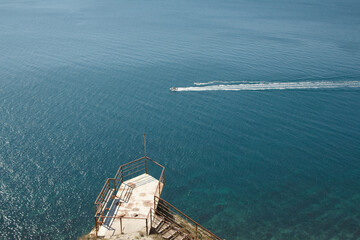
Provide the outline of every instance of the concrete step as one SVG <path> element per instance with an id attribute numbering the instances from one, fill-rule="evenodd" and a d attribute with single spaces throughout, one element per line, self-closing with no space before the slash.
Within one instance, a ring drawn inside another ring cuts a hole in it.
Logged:
<path id="1" fill-rule="evenodd" d="M 155 215 L 152 222 L 152 226 L 155 230 L 156 229 L 164 222 L 164 219 L 162 217 Z"/>
<path id="2" fill-rule="evenodd" d="M 183 240 L 188 239 L 187 236 L 189 235 L 185 235 L 182 233 L 178 233 L 180 234 L 176 236 L 171 239 L 172 240 Z"/>
<path id="3" fill-rule="evenodd" d="M 164 219 L 164 217 L 158 215 L 154 215 L 152 222 L 152 228 L 154 228 L 157 233 L 161 234 L 162 238 L 168 240 L 187 240 L 189 239 L 187 234 L 182 232 L 179 227 L 171 223 Z"/>
<path id="4" fill-rule="evenodd" d="M 178 234 L 179 234 L 179 232 L 173 228 L 169 227 L 168 230 L 163 233 L 162 236 L 164 239 L 168 240 Z"/>
<path id="5" fill-rule="evenodd" d="M 170 226 L 170 224 L 168 222 L 164 221 L 164 223 L 160 225 L 162 226 L 158 227 L 157 232 L 161 234 L 165 232 Z"/>

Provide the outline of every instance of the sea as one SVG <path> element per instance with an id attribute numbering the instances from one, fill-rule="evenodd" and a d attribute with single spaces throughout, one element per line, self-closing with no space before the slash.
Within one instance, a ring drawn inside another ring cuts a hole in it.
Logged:
<path id="1" fill-rule="evenodd" d="M 355 0 L 124 0 L 0 0 L 0 239 L 77 239 L 94 228 L 94 202 L 106 179 L 114 177 L 119 166 L 144 155 L 143 134 L 147 134 L 147 156 L 165 166 L 165 186 L 162 197 L 220 237 L 227 240 L 258 239 L 360 239 L 360 2 Z"/>

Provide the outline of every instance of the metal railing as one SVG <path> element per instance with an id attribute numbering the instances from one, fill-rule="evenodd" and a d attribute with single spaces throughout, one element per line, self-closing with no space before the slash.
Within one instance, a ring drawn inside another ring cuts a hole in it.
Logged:
<path id="1" fill-rule="evenodd" d="M 153 160 L 149 158 L 146 158 L 155 164 L 162 168 L 162 169 L 158 182 L 154 196 L 156 196 L 160 198 L 162 191 L 163 188 L 165 184 L 165 169 L 164 167 Z M 157 204 L 154 200 L 154 209 L 156 209 Z"/>
<path id="2" fill-rule="evenodd" d="M 168 216 L 168 215 L 161 212 L 155 209 L 151 208 L 150 210 L 152 218 L 152 222 L 156 227 L 157 223 L 155 222 L 159 222 L 159 216 L 160 218 L 160 219 L 165 221 L 168 223 L 180 233 L 181 235 L 186 236 L 190 236 L 191 234 L 191 232 L 184 227 L 181 223 L 177 223 L 173 218 Z M 153 227 L 152 225 L 150 226 Z M 158 217 L 155 217 L 156 216 Z"/>
<path id="3" fill-rule="evenodd" d="M 124 234 L 123 229 L 123 221 L 124 219 L 137 220 L 137 221 L 140 220 L 144 221 L 145 219 L 145 226 L 146 234 L 148 235 L 150 234 L 152 218 L 151 212 L 150 210 L 146 218 L 144 217 L 136 217 L 118 216 L 104 216 L 104 219 L 109 219 L 114 221 L 117 219 L 119 219 L 119 224 L 120 234 Z M 113 227 L 113 222 L 111 224 Z M 117 235 L 115 232 L 114 235 Z M 115 229 L 114 227 L 111 228 Z"/>
<path id="4" fill-rule="evenodd" d="M 160 197 L 154 196 L 154 202 L 157 202 L 157 208 L 155 209 L 155 213 L 161 216 L 171 223 L 176 225 L 182 233 L 187 234 L 190 239 L 200 240 L 207 239 L 222 240 L 210 231 L 192 219 L 175 207 Z"/>
<path id="5" fill-rule="evenodd" d="M 132 178 L 134 178 L 145 173 L 147 174 L 149 169 L 148 169 L 150 164 L 161 168 L 161 173 L 159 177 L 158 184 L 156 188 L 155 196 L 161 197 L 162 189 L 165 183 L 165 168 L 161 165 L 153 160 L 149 158 L 145 155 L 144 157 L 137 159 L 133 161 L 120 166 L 114 178 L 108 178 L 105 183 L 96 200 L 94 204 L 95 206 L 95 220 L 96 236 L 98 233 L 99 228 L 107 218 L 114 218 L 116 217 L 107 216 L 109 212 L 112 201 L 111 200 L 115 199 L 117 193 L 120 189 L 121 185 L 126 181 Z M 125 185 L 132 188 L 131 184 Z M 122 191 L 121 194 L 119 198 L 122 196 Z M 124 218 L 130 218 L 128 217 L 121 217 Z M 149 217 L 150 211 L 148 215 Z"/>

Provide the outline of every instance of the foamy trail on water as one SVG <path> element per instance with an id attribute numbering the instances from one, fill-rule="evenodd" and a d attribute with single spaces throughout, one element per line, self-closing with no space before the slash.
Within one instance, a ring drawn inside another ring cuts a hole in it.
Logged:
<path id="1" fill-rule="evenodd" d="M 194 87 L 179 87 L 174 91 L 245 91 L 276 90 L 299 89 L 323 89 L 346 88 L 360 88 L 360 81 L 319 81 L 315 82 L 305 81 L 303 82 L 271 82 L 251 83 L 235 84 L 227 85 L 221 84 L 223 85 L 210 85 Z"/>
<path id="2" fill-rule="evenodd" d="M 227 84 L 242 83 L 255 83 L 257 82 L 241 81 L 211 81 L 209 82 L 194 82 L 194 85 L 198 86 L 202 86 L 216 84 Z"/>

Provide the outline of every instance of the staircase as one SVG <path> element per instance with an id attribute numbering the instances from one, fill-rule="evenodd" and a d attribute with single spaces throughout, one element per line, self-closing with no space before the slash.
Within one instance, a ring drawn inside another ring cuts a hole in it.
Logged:
<path id="1" fill-rule="evenodd" d="M 154 215 L 152 222 L 152 227 L 155 232 L 162 236 L 162 238 L 166 239 L 167 240 L 187 240 L 191 239 L 188 234 L 181 230 L 180 227 L 173 223 L 168 220 L 166 220 L 164 216 Z"/>
<path id="2" fill-rule="evenodd" d="M 221 240 L 221 239 L 186 215 L 179 210 L 168 202 L 156 196 L 154 198 L 154 205 L 155 211 L 152 207 L 150 210 L 151 230 L 162 236 L 163 239 L 172 240 Z"/>
<path id="3" fill-rule="evenodd" d="M 122 183 L 122 185 L 121 185 L 119 190 L 120 194 L 121 195 L 115 197 L 118 197 L 120 202 L 124 202 L 128 203 L 129 200 L 131 196 L 133 190 L 133 186 L 129 185 L 131 184 Z"/>

